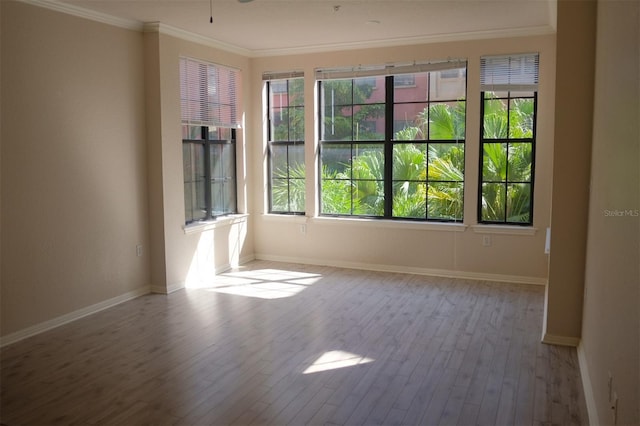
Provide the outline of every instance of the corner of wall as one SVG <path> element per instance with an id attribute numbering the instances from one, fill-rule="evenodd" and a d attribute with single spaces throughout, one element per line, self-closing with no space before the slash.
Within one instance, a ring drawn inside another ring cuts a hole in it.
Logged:
<path id="1" fill-rule="evenodd" d="M 588 416 L 589 424 L 596 424 L 599 417 L 597 411 L 597 407 L 591 381 L 584 347 L 584 343 L 580 343 L 577 348 L 579 367 L 586 404 Z"/>

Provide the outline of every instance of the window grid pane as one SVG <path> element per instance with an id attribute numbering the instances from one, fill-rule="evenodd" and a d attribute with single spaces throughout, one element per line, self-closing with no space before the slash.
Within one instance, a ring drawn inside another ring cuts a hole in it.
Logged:
<path id="1" fill-rule="evenodd" d="M 480 202 L 478 210 L 478 222 L 485 223 L 532 225 L 533 221 L 533 192 L 535 141 L 536 92 L 503 92 L 482 92 L 482 104 L 483 118 L 480 181 Z"/>
<path id="2" fill-rule="evenodd" d="M 183 126 L 183 136 L 194 136 L 194 139 L 183 139 L 183 159 L 185 210 L 185 224 L 194 222 L 213 219 L 219 216 L 237 213 L 235 159 L 235 130 L 210 127 L 190 126 Z M 226 137 L 232 138 L 228 140 L 217 139 L 212 141 L 211 137 Z"/>
<path id="3" fill-rule="evenodd" d="M 466 76 L 466 68 L 457 68 L 448 73 L 444 71 L 433 71 L 397 76 L 328 80 L 320 82 L 320 140 L 321 199 L 320 214 L 445 221 L 462 221 L 463 209 Z"/>
<path id="4" fill-rule="evenodd" d="M 466 110 L 465 94 L 466 82 L 466 70 L 462 69 L 447 70 L 416 74 L 414 80 L 417 89 L 411 93 L 406 89 L 394 88 L 394 108 L 393 181 L 393 217 L 429 220 L 463 221 L 464 153 Z M 405 139 L 415 141 L 413 144 L 404 143 Z"/>
<path id="5" fill-rule="evenodd" d="M 269 212 L 283 214 L 304 214 L 306 190 L 304 136 L 304 78 L 295 78 L 272 80 L 267 83 L 268 98 L 269 134 L 268 148 L 269 186 Z"/>

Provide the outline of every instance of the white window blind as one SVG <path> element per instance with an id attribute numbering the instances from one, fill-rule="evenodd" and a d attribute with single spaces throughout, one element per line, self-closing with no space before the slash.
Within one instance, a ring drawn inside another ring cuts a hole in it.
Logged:
<path id="1" fill-rule="evenodd" d="M 466 68 L 467 64 L 466 60 L 446 60 L 448 61 L 429 62 L 395 63 L 391 64 L 371 65 L 366 65 L 354 67 L 329 68 L 315 69 L 316 80 L 342 79 L 391 75 L 408 74 L 422 72 L 439 71 L 460 68 Z"/>
<path id="2" fill-rule="evenodd" d="M 237 98 L 238 70 L 189 58 L 180 58 L 180 80 L 182 123 L 186 125 L 201 126 L 214 126 L 228 128 L 236 128 L 240 126 L 237 116 Z"/>
<path id="3" fill-rule="evenodd" d="M 491 56 L 481 57 L 480 69 L 481 73 L 481 91 L 537 91 L 538 87 L 539 67 L 539 55 L 537 54 L 525 54 L 501 56 Z"/>
<path id="4" fill-rule="evenodd" d="M 289 79 L 300 78 L 304 77 L 304 71 L 294 71 L 274 72 L 266 71 L 268 72 L 263 72 L 262 77 L 263 81 L 276 80 L 284 80 Z"/>

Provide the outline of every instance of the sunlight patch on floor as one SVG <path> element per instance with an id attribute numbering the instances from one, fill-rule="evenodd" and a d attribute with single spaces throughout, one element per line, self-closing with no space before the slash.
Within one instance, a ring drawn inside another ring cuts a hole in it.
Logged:
<path id="1" fill-rule="evenodd" d="M 343 351 L 329 351 L 320 356 L 314 363 L 303 372 L 303 374 L 308 374 L 325 371 L 348 367 L 374 362 L 374 359 Z"/>
<path id="2" fill-rule="evenodd" d="M 259 270 L 237 271 L 228 272 L 216 276 L 213 285 L 207 287 L 208 291 L 219 293 L 245 296 L 266 299 L 277 299 L 291 297 L 301 292 L 321 279 L 322 275 L 301 272 L 271 269 L 261 269 Z"/>

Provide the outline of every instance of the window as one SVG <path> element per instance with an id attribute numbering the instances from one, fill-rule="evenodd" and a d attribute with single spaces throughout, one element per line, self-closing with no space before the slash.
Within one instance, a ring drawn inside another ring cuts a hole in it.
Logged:
<path id="1" fill-rule="evenodd" d="M 394 78 L 394 87 L 411 87 L 415 86 L 415 75 L 413 74 L 399 74 L 401 75 L 396 75 Z"/>
<path id="2" fill-rule="evenodd" d="M 531 225 L 533 221 L 533 209 L 536 121 L 538 71 L 538 54 L 521 55 L 481 58 L 481 85 L 482 91 L 481 102 L 481 140 L 480 173 L 478 219 L 480 223 Z"/>
<path id="3" fill-rule="evenodd" d="M 283 75 L 263 75 L 267 82 L 268 104 L 268 162 L 269 184 L 269 212 L 283 214 L 305 214 L 305 170 L 304 129 L 304 80 L 301 73 L 290 73 L 287 78 L 282 79 Z"/>
<path id="4" fill-rule="evenodd" d="M 237 212 L 236 197 L 236 142 L 237 112 L 236 98 L 237 84 L 237 74 L 236 70 L 187 58 L 180 58 L 183 162 L 185 206 L 185 220 L 187 224 L 198 221 L 208 220 Z"/>
<path id="5" fill-rule="evenodd" d="M 463 202 L 465 117 L 466 85 L 462 85 L 456 93 L 447 92 L 447 96 L 442 96 L 433 88 L 432 81 L 439 81 L 442 70 L 465 68 L 465 62 L 453 62 L 394 69 L 398 74 L 377 77 L 375 85 L 370 77 L 329 78 L 333 75 L 343 76 L 344 72 L 319 71 L 320 129 L 320 213 L 324 215 L 446 221 L 462 221 Z M 410 73 L 408 78 L 403 71 L 419 71 Z M 408 88 L 405 82 L 410 82 L 414 85 Z"/>

